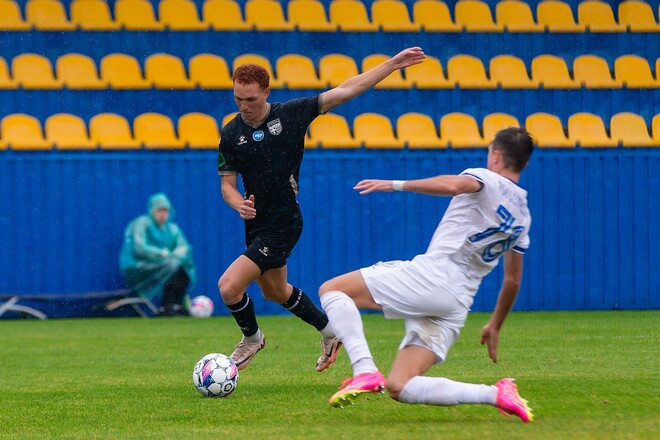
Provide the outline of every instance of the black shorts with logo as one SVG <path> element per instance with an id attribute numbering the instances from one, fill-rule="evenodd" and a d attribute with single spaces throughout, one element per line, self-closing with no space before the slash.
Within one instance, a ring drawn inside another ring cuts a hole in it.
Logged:
<path id="1" fill-rule="evenodd" d="M 277 227 L 271 226 L 265 227 L 251 227 L 250 222 L 246 222 L 245 232 L 247 249 L 242 253 L 255 263 L 261 270 L 262 275 L 268 270 L 282 267 L 286 265 L 286 261 L 299 239 L 303 229 L 303 222 L 301 216 L 296 216 L 285 225 Z"/>

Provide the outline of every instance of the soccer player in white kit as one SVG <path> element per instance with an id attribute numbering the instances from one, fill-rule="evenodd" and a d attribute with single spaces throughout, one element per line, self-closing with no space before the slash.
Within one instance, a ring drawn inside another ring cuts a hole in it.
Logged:
<path id="1" fill-rule="evenodd" d="M 458 175 L 444 175 L 418 180 L 363 180 L 354 187 L 363 195 L 374 192 L 409 191 L 429 195 L 453 197 L 433 236 L 426 252 L 408 261 L 380 262 L 370 267 L 345 274 L 325 282 L 319 289 L 321 303 L 338 338 L 344 345 L 352 365 L 353 377 L 345 381 L 330 399 L 330 405 L 340 407 L 351 403 L 362 393 L 379 392 L 386 388 L 392 398 L 400 402 L 448 406 L 462 404 L 487 404 L 495 406 L 505 415 L 514 414 L 527 423 L 534 417 L 525 400 L 520 397 L 513 379 L 505 378 L 493 385 L 460 383 L 441 377 L 427 377 L 421 376 L 435 364 L 444 362 L 464 323 L 482 279 L 497 265 L 500 256 L 504 256 L 504 275 L 496 306 L 488 322 L 481 331 L 481 343 L 487 345 L 490 358 L 497 363 L 498 336 L 504 321 L 515 301 L 522 278 L 523 256 L 530 243 L 529 236 L 531 217 L 527 204 L 527 192 L 516 184 L 532 153 L 533 143 L 531 136 L 522 128 L 512 127 L 498 131 L 488 150 L 487 168 L 469 168 Z M 405 334 L 387 380 L 377 369 L 365 337 L 359 309 L 381 310 L 387 319 L 405 319 Z"/>

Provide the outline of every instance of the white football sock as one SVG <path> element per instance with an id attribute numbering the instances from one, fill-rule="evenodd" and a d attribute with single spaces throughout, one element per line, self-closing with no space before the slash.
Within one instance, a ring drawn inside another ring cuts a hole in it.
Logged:
<path id="1" fill-rule="evenodd" d="M 324 328 L 320 330 L 320 332 L 323 338 L 331 338 L 336 337 L 336 336 L 332 327 L 329 322 Z"/>
<path id="2" fill-rule="evenodd" d="M 456 382 L 442 377 L 431 377 L 415 376 L 409 381 L 405 385 L 399 395 L 399 401 L 414 404 L 425 404 L 445 406 L 449 406 L 463 404 L 486 404 L 495 405 L 497 397 L 497 388 L 494 386 Z"/>

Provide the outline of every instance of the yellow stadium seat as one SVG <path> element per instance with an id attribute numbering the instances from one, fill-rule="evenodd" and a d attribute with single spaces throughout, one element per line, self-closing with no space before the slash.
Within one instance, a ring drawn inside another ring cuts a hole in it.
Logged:
<path id="1" fill-rule="evenodd" d="M 657 114 L 653 117 L 652 122 L 652 135 L 654 142 L 660 145 L 660 114 Z"/>
<path id="2" fill-rule="evenodd" d="M 210 27 L 199 19 L 197 8 L 194 2 L 190 0 L 161 0 L 158 5 L 160 22 L 168 29 L 172 31 L 199 31 L 206 30 Z"/>
<path id="3" fill-rule="evenodd" d="M 624 1 L 618 4 L 618 18 L 620 24 L 626 26 L 627 29 L 632 32 L 660 32 L 660 25 L 656 22 L 653 11 L 650 5 L 642 1 L 632 0 L 630 1 Z"/>
<path id="4" fill-rule="evenodd" d="M 484 139 L 480 133 L 477 123 L 474 117 L 464 113 L 455 112 L 443 115 L 440 120 L 440 135 L 443 140 L 449 143 L 452 148 L 470 148 L 487 147 L 490 143 Z"/>
<path id="5" fill-rule="evenodd" d="M 410 88 L 410 83 L 405 79 L 404 79 L 400 69 L 393 72 L 380 82 L 373 87 L 377 89 L 406 89 Z M 362 72 L 365 72 L 377 66 L 391 57 L 381 54 L 373 54 L 365 57 L 362 61 Z"/>
<path id="6" fill-rule="evenodd" d="M 527 3 L 516 0 L 501 0 L 496 5 L 496 22 L 504 27 L 507 32 L 542 32 L 545 28 L 534 21 L 530 7 Z"/>
<path id="7" fill-rule="evenodd" d="M 367 148 L 403 148 L 403 142 L 396 138 L 389 118 L 381 114 L 375 113 L 364 113 L 354 117 L 353 127 L 355 139 Z"/>
<path id="8" fill-rule="evenodd" d="M 30 24 L 23 20 L 20 8 L 18 4 L 15 0 L 0 0 L 0 31 L 24 31 L 30 29 Z"/>
<path id="9" fill-rule="evenodd" d="M 309 140 L 308 145 L 319 146 L 323 148 L 359 148 L 362 144 L 351 135 L 350 128 L 345 118 L 339 114 L 328 113 L 323 115 L 319 115 L 311 124 L 309 128 Z"/>
<path id="10" fill-rule="evenodd" d="M 621 80 L 613 79 L 608 65 L 606 60 L 597 56 L 588 54 L 575 57 L 573 65 L 573 69 L 575 80 L 586 88 L 621 88 L 622 84 Z"/>
<path id="11" fill-rule="evenodd" d="M 10 76 L 9 69 L 6 60 L 0 56 L 0 89 L 17 89 L 17 84 Z"/>
<path id="12" fill-rule="evenodd" d="M 147 89 L 151 87 L 151 83 L 143 78 L 140 66 L 137 60 L 133 57 L 129 55 L 117 53 L 113 53 L 107 55 L 102 58 L 100 67 L 101 73 L 101 78 L 106 81 L 112 89 Z"/>
<path id="13" fill-rule="evenodd" d="M 189 58 L 189 72 L 190 80 L 203 89 L 230 89 L 234 86 L 227 63 L 223 57 L 214 54 L 202 53 Z"/>
<path id="14" fill-rule="evenodd" d="M 461 26 L 453 22 L 448 6 L 444 1 L 434 0 L 418 0 L 413 3 L 413 22 L 418 25 L 427 32 L 459 32 L 462 30 Z"/>
<path id="15" fill-rule="evenodd" d="M 427 56 L 422 63 L 405 68 L 405 75 L 410 85 L 419 89 L 428 89 L 453 88 L 455 84 L 449 81 L 445 76 L 444 71 L 440 62 L 437 58 L 427 55 Z"/>
<path id="16" fill-rule="evenodd" d="M 290 89 L 320 89 L 325 88 L 326 84 L 317 77 L 314 64 L 311 59 L 303 55 L 295 54 L 285 54 L 278 58 L 276 64 L 277 76 L 282 85 Z"/>
<path id="17" fill-rule="evenodd" d="M 184 142 L 177 137 L 172 121 L 168 116 L 158 113 L 152 112 L 148 112 L 136 116 L 133 122 L 133 130 L 136 140 L 142 144 L 146 149 L 181 149 L 185 147 Z"/>
<path id="18" fill-rule="evenodd" d="M 57 78 L 63 82 L 64 87 L 71 89 L 103 89 L 107 87 L 107 81 L 99 79 L 97 67 L 94 61 L 88 56 L 76 53 L 69 53 L 59 57 L 56 62 L 56 66 Z"/>
<path id="19" fill-rule="evenodd" d="M 58 89 L 62 87 L 62 82 L 54 78 L 52 65 L 49 59 L 41 55 L 29 53 L 24 53 L 13 58 L 12 63 L 12 75 L 14 80 L 24 89 Z"/>
<path id="20" fill-rule="evenodd" d="M 195 88 L 195 83 L 187 78 L 185 68 L 182 60 L 172 54 L 159 53 L 148 56 L 145 61 L 145 74 L 147 81 L 152 82 L 156 89 L 191 89 Z"/>
<path id="21" fill-rule="evenodd" d="M 152 3 L 148 0 L 117 0 L 115 4 L 115 19 L 124 29 L 132 31 L 162 31 L 165 27 L 156 18 L 155 12 Z"/>
<path id="22" fill-rule="evenodd" d="M 45 123 L 46 141 L 59 149 L 96 149 L 97 144 L 89 139 L 85 122 L 78 116 L 66 113 L 60 113 L 49 116 Z"/>
<path id="23" fill-rule="evenodd" d="M 435 124 L 432 118 L 428 115 L 414 112 L 410 112 L 400 116 L 397 120 L 397 133 L 400 140 L 411 149 L 434 148 L 447 148 L 447 142 L 439 137 Z"/>
<path id="24" fill-rule="evenodd" d="M 498 55 L 490 59 L 489 69 L 491 80 L 497 83 L 500 88 L 507 89 L 537 89 L 539 86 L 538 80 L 530 79 L 525 65 L 522 59 L 509 55 Z"/>
<path id="25" fill-rule="evenodd" d="M 331 87 L 335 87 L 351 77 L 358 75 L 359 72 L 355 60 L 347 55 L 333 53 L 322 56 L 319 62 L 319 74 L 320 78 L 323 82 Z"/>
<path id="26" fill-rule="evenodd" d="M 332 1 L 329 8 L 330 14 L 330 20 L 332 24 L 337 26 L 341 31 L 348 32 L 373 32 L 378 30 L 378 26 L 370 21 L 367 12 L 367 10 L 363 2 L 359 0 L 342 0 L 340 1 Z"/>
<path id="27" fill-rule="evenodd" d="M 266 57 L 256 54 L 243 54 L 234 58 L 232 72 L 239 66 L 243 64 L 250 63 L 258 64 L 263 67 L 267 70 L 270 76 L 270 88 L 281 88 L 282 86 L 281 81 L 275 77 L 272 66 L 270 62 Z"/>
<path id="28" fill-rule="evenodd" d="M 285 19 L 283 10 L 279 1 L 273 0 L 248 0 L 245 4 L 245 15 L 247 23 L 259 31 L 290 31 L 294 30 L 294 25 Z"/>
<path id="29" fill-rule="evenodd" d="M 399 0 L 376 0 L 371 4 L 372 21 L 385 32 L 419 32 L 421 27 L 417 24 L 412 22 L 410 16 L 408 9 L 405 3 Z"/>
<path id="30" fill-rule="evenodd" d="M 232 120 L 238 115 L 238 112 L 232 112 L 230 113 L 225 115 L 222 120 L 222 127 L 223 127 Z"/>
<path id="31" fill-rule="evenodd" d="M 48 150 L 52 148 L 52 144 L 46 141 L 44 138 L 41 124 L 38 119 L 32 116 L 18 113 L 20 114 L 10 114 L 2 118 L 0 124 L 0 128 L 5 144 L 12 149 L 19 150 Z"/>
<path id="32" fill-rule="evenodd" d="M 503 31 L 503 26 L 494 22 L 490 8 L 486 2 L 479 0 L 463 0 L 455 3 L 455 22 L 470 32 L 499 32 Z"/>
<path id="33" fill-rule="evenodd" d="M 510 127 L 520 127 L 518 119 L 513 115 L 497 112 L 496 113 L 492 113 L 485 116 L 482 123 L 483 135 L 484 140 L 489 143 L 494 139 L 496 134 L 501 130 Z"/>
<path id="34" fill-rule="evenodd" d="M 563 148 L 570 148 L 575 147 L 575 143 L 568 139 L 565 133 L 560 119 L 556 116 L 548 113 L 539 112 L 530 115 L 526 118 L 525 125 L 526 130 L 532 135 L 538 147 Z"/>
<path id="35" fill-rule="evenodd" d="M 652 74 L 649 63 L 646 59 L 636 55 L 622 55 L 615 59 L 615 78 L 623 83 L 626 88 L 655 88 L 660 87 L 660 83 Z"/>
<path id="36" fill-rule="evenodd" d="M 483 89 L 492 89 L 497 87 L 497 83 L 488 78 L 484 67 L 480 59 L 470 55 L 459 54 L 449 58 L 447 66 L 448 78 L 451 83 L 458 84 L 459 88 L 472 89 L 478 88 Z"/>
<path id="37" fill-rule="evenodd" d="M 574 18 L 573 13 L 569 4 L 558 0 L 545 0 L 537 4 L 537 19 L 538 23 L 550 32 L 568 32 L 573 33 L 584 32 L 587 27 L 583 24 L 577 23 Z"/>
<path id="38" fill-rule="evenodd" d="M 82 30 L 89 31 L 112 31 L 121 29 L 121 25 L 112 19 L 111 12 L 106 0 L 75 0 L 70 4 L 71 17 L 71 21 Z"/>
<path id="39" fill-rule="evenodd" d="M 566 64 L 563 58 L 546 54 L 535 57 L 532 61 L 531 69 L 532 73 L 532 79 L 539 82 L 542 87 L 546 89 L 573 89 L 580 88 L 580 83 L 571 78 Z"/>
<path id="40" fill-rule="evenodd" d="M 329 32 L 337 30 L 337 26 L 330 23 L 327 17 L 324 5 L 318 0 L 290 0 L 288 3 L 288 16 L 289 22 L 293 24 L 299 31 L 306 32 Z"/>
<path id="41" fill-rule="evenodd" d="M 205 0 L 202 7 L 204 23 L 213 29 L 219 31 L 248 31 L 252 27 L 244 20 L 240 6 L 235 0 Z"/>
<path id="42" fill-rule="evenodd" d="M 90 137 L 93 142 L 100 146 L 101 149 L 139 149 L 141 146 L 139 142 L 133 138 L 129 122 L 123 116 L 111 113 L 101 113 L 92 117 L 89 122 Z"/>
<path id="43" fill-rule="evenodd" d="M 608 136 L 602 119 L 597 115 L 585 112 L 580 112 L 570 116 L 568 120 L 568 129 L 569 139 L 581 147 L 616 147 L 618 144 L 617 140 L 612 139 Z"/>
<path id="44" fill-rule="evenodd" d="M 28 0 L 25 6 L 26 17 L 26 21 L 34 26 L 36 30 L 45 31 L 70 31 L 74 30 L 76 26 L 68 20 L 64 5 L 58 0 Z"/>
<path id="45" fill-rule="evenodd" d="M 653 139 L 649 133 L 645 120 L 639 115 L 627 112 L 622 112 L 616 114 L 611 117 L 610 124 L 611 138 L 615 141 L 619 142 L 623 147 L 641 147 L 660 146 L 660 142 Z"/>
<path id="46" fill-rule="evenodd" d="M 603 1 L 597 0 L 583 0 L 578 5 L 578 21 L 585 26 L 591 32 L 626 32 L 626 26 L 617 23 L 614 17 L 613 12 L 609 4 Z"/>
<path id="47" fill-rule="evenodd" d="M 207 114 L 195 112 L 191 112 L 180 116 L 178 120 L 178 127 L 179 137 L 182 142 L 190 148 L 217 149 L 220 137 L 219 129 L 215 118 Z"/>

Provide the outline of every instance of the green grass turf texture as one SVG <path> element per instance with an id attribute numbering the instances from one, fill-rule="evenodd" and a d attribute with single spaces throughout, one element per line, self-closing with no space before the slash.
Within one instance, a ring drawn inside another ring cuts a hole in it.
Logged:
<path id="1" fill-rule="evenodd" d="M 489 314 L 472 313 L 446 364 L 434 367 L 428 374 L 466 382 L 491 384 L 503 377 L 516 377 L 521 394 L 528 399 L 537 419 L 529 425 L 514 417 L 503 418 L 495 408 L 483 405 L 444 407 L 401 404 L 383 395 L 363 395 L 354 406 L 336 410 L 326 404 L 340 382 L 351 374 L 350 365 L 343 348 L 335 365 L 320 374 L 313 369 L 320 353 L 318 332 L 291 316 L 258 317 L 268 344 L 240 374 L 237 390 L 226 399 L 204 398 L 193 387 L 190 376 L 195 362 L 210 351 L 229 354 L 241 336 L 231 316 L 206 319 L 174 318 L 117 318 L 38 321 L 32 320 L 0 321 L 0 438 L 117 439 L 139 438 L 166 439 L 208 438 L 259 439 L 504 439 L 660 439 L 660 311 L 568 312 L 516 313 L 510 314 L 500 338 L 499 365 L 491 363 L 478 335 Z M 378 313 L 364 315 L 365 328 L 376 362 L 387 373 L 402 335 L 403 322 L 385 320 Z"/>

